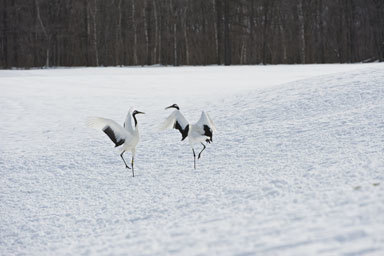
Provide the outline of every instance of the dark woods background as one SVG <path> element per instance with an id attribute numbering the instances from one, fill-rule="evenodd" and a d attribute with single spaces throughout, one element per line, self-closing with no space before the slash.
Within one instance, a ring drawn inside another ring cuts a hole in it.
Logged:
<path id="1" fill-rule="evenodd" d="M 167 65 L 252 64 L 350 62 L 384 60 L 384 0 L 141 0 L 0 0 L 0 67 L 86 66 L 145 65 L 162 64 Z"/>

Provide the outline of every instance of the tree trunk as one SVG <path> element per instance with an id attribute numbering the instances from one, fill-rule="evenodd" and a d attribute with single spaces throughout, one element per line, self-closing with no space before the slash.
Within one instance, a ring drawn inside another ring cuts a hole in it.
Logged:
<path id="1" fill-rule="evenodd" d="M 177 46 L 177 26 L 176 21 L 173 25 L 173 35 L 174 43 L 173 41 L 174 47 L 174 65 L 177 66 L 178 64 Z"/>
<path id="2" fill-rule="evenodd" d="M 220 64 L 219 57 L 219 44 L 218 27 L 218 20 L 215 22 L 214 23 L 214 31 L 215 45 L 216 63 L 219 64 Z M 212 0 L 213 11 L 212 15 L 217 19 L 218 15 L 216 8 L 217 3 L 215 2 L 218 0 Z"/>
<path id="3" fill-rule="evenodd" d="M 159 15 L 159 23 L 158 21 L 159 26 L 157 30 L 158 30 L 158 35 L 157 39 L 158 43 L 158 64 L 163 64 L 162 61 L 162 21 L 163 23 L 162 17 L 163 16 Z M 161 9 L 160 10 L 159 14 L 160 12 L 161 14 Z M 157 0 L 153 0 L 155 1 Z M 161 8 L 161 6 L 159 7 Z"/>
<path id="4" fill-rule="evenodd" d="M 173 26 L 172 24 L 173 32 L 172 30 L 173 34 L 173 65 L 176 66 L 178 65 L 177 45 L 177 15 L 174 11 L 173 2 L 174 1 L 170 0 L 169 5 L 169 9 L 172 16 L 172 20 Z"/>
<path id="5" fill-rule="evenodd" d="M 243 65 L 247 63 L 247 54 L 246 41 L 246 37 L 244 36 L 241 44 L 240 59 L 240 64 Z"/>
<path id="6" fill-rule="evenodd" d="M 121 1 L 122 0 L 116 0 L 118 1 L 118 5 L 117 7 L 118 11 L 117 24 L 115 39 L 116 40 L 115 55 L 115 65 L 121 65 L 122 63 L 121 59 L 122 45 L 122 30 L 121 28 L 122 20 Z"/>
<path id="7" fill-rule="evenodd" d="M 230 35 L 229 20 L 230 16 L 229 11 L 230 10 L 229 5 L 229 0 L 225 0 L 224 3 L 225 4 L 224 9 L 224 64 L 226 65 L 230 65 L 232 64 L 231 55 L 231 50 Z"/>
<path id="8" fill-rule="evenodd" d="M 35 0 L 35 3 L 37 15 L 38 20 L 42 30 L 46 39 L 46 62 L 45 66 L 48 67 L 49 67 L 50 63 L 49 64 L 50 58 L 50 44 L 51 38 L 49 34 L 48 34 L 44 25 L 42 21 L 40 13 L 40 9 L 38 0 Z"/>
<path id="9" fill-rule="evenodd" d="M 223 21 L 223 4 L 222 0 L 215 0 L 215 4 L 216 8 L 215 7 L 216 13 L 217 35 L 218 48 L 217 57 L 217 64 L 219 65 L 223 64 L 224 57 L 223 54 L 223 50 L 224 46 L 223 41 L 223 25 L 222 27 Z"/>
<path id="10" fill-rule="evenodd" d="M 151 46 L 150 42 L 151 28 L 151 20 L 150 8 L 147 0 L 144 0 L 143 14 L 144 24 L 144 31 L 146 46 L 146 59 L 145 61 L 146 65 L 151 65 L 151 52 L 150 48 Z"/>
<path id="11" fill-rule="evenodd" d="M 85 40 L 85 62 L 86 66 L 90 66 L 89 53 L 90 37 L 91 39 L 90 32 L 90 17 L 89 12 L 90 14 L 89 7 L 89 1 L 87 0 L 85 0 L 84 9 L 84 19 L 86 35 Z"/>
<path id="12" fill-rule="evenodd" d="M 97 0 L 94 0 L 93 20 L 93 44 L 94 48 L 95 60 L 96 66 L 99 66 L 99 58 L 98 45 L 97 28 L 97 10 L 98 12 L 97 4 Z"/>
<path id="13" fill-rule="evenodd" d="M 286 64 L 287 62 L 287 51 L 285 35 L 283 25 L 283 20 L 280 14 L 279 30 L 281 39 L 281 46 L 283 59 L 282 57 L 282 63 Z"/>
<path id="14" fill-rule="evenodd" d="M 131 8 L 132 14 L 131 12 L 132 19 L 133 37 L 133 65 L 137 65 L 138 61 L 137 54 L 137 33 L 135 15 L 135 0 L 132 0 L 131 3 Z"/>
<path id="15" fill-rule="evenodd" d="M 306 63 L 306 56 L 305 51 L 306 53 L 305 31 L 305 27 L 303 11 L 303 1 L 305 0 L 298 0 L 298 6 L 297 6 L 299 25 L 299 30 L 300 44 L 301 42 L 300 49 L 300 53 L 301 63 L 304 64 Z"/>
<path id="16" fill-rule="evenodd" d="M 318 14 L 319 18 L 319 35 L 320 53 L 320 61 L 321 63 L 325 63 L 325 45 L 324 40 L 325 42 L 324 35 L 324 28 L 323 9 L 323 0 L 319 0 Z"/>
<path id="17" fill-rule="evenodd" d="M 158 21 L 158 16 L 157 11 L 156 0 L 153 0 L 153 8 L 154 12 L 155 30 L 154 36 L 155 40 L 153 50 L 153 64 L 157 64 L 157 47 L 158 43 L 157 41 L 159 36 Z"/>
<path id="18" fill-rule="evenodd" d="M 188 31 L 187 12 L 188 6 L 184 9 L 185 11 L 183 16 L 184 22 L 184 35 L 185 45 L 186 61 L 186 65 L 190 65 L 190 60 L 189 43 L 188 34 L 187 29 Z"/>
<path id="19" fill-rule="evenodd" d="M 3 0 L 3 36 L 2 49 L 3 55 L 2 53 L 3 59 L 3 64 L 4 68 L 8 68 L 8 46 L 7 33 L 8 29 L 7 18 L 7 0 Z"/>
<path id="20" fill-rule="evenodd" d="M 267 43 L 267 37 L 269 21 L 269 14 L 268 16 L 269 8 L 269 0 L 265 0 L 263 4 L 263 23 L 262 42 L 262 62 L 264 65 L 267 64 Z"/>
<path id="21" fill-rule="evenodd" d="M 349 57 L 349 62 L 355 62 L 358 56 L 357 52 L 355 50 L 355 45 L 354 26 L 354 21 L 355 11 L 354 2 L 352 1 L 348 1 L 347 4 L 348 25 L 348 30 L 349 38 L 348 43 L 349 53 L 350 59 Z"/>

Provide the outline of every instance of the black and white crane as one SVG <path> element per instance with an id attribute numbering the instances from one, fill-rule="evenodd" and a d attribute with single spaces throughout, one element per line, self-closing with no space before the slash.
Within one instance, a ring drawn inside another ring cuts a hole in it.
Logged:
<path id="1" fill-rule="evenodd" d="M 132 169 L 132 174 L 134 178 L 134 159 L 136 151 L 136 145 L 138 144 L 140 137 L 139 135 L 138 124 L 136 117 L 137 114 L 146 114 L 132 108 L 128 111 L 123 127 L 116 122 L 110 119 L 99 117 L 89 117 L 87 120 L 87 124 L 89 127 L 101 130 L 110 138 L 115 145 L 115 148 L 118 148 L 120 152 L 120 156 L 124 162 L 126 168 Z M 126 151 L 131 151 L 132 155 L 131 167 L 128 166 L 123 156 Z M 132 122 L 132 118 L 134 122 L 134 128 Z"/>
<path id="2" fill-rule="evenodd" d="M 198 155 L 198 159 L 200 159 L 202 152 L 205 150 L 206 146 L 203 142 L 212 143 L 213 132 L 216 132 L 216 128 L 212 120 L 206 112 L 202 111 L 200 118 L 195 124 L 189 124 L 181 112 L 179 107 L 176 103 L 164 109 L 174 108 L 175 109 L 170 115 L 162 124 L 160 128 L 162 130 L 173 128 L 179 130 L 182 136 L 181 142 L 188 137 L 189 143 L 192 148 L 194 159 L 194 169 L 196 169 L 196 156 L 194 148 L 194 145 L 201 144 L 203 148 Z"/>

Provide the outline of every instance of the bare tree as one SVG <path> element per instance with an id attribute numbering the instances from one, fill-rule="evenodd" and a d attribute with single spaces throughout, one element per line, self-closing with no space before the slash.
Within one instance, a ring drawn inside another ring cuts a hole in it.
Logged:
<path id="1" fill-rule="evenodd" d="M 90 0 L 0 0 L 0 68 L 21 67 L 128 65 L 152 65 L 157 63 L 166 65 L 251 64 L 348 62 L 384 60 L 384 2 L 380 0 L 298 0 L 288 1 L 266 0 L 122 0 L 105 1 Z"/>
<path id="2" fill-rule="evenodd" d="M 123 46 L 122 39 L 122 11 L 121 6 L 122 0 L 117 0 L 117 8 L 118 12 L 117 19 L 117 26 L 115 38 L 116 43 L 115 52 L 115 65 L 121 65 L 122 61 L 121 60 L 122 44 Z"/>
<path id="3" fill-rule="evenodd" d="M 99 66 L 99 58 L 98 45 L 97 28 L 97 18 L 98 11 L 97 0 L 94 0 L 94 8 L 92 13 L 93 23 L 93 42 L 95 58 L 95 62 L 96 66 Z"/>
<path id="4" fill-rule="evenodd" d="M 297 8 L 299 24 L 300 43 L 301 44 L 300 49 L 301 64 L 302 63 L 306 63 L 306 56 L 305 54 L 306 50 L 305 31 L 305 24 L 303 10 L 303 1 L 305 0 L 298 0 Z"/>
<path id="5" fill-rule="evenodd" d="M 231 51 L 230 32 L 230 15 L 229 10 L 230 12 L 230 5 L 229 7 L 230 1 L 228 0 L 224 0 L 224 64 L 227 65 L 231 65 L 232 63 L 232 59 L 231 61 L 232 55 Z"/>
<path id="6" fill-rule="evenodd" d="M 45 66 L 48 67 L 50 66 L 49 59 L 50 61 L 50 49 L 51 39 L 51 35 L 49 35 L 45 27 L 41 18 L 40 11 L 39 3 L 38 0 L 35 0 L 35 4 L 37 13 L 37 18 L 38 20 L 45 37 L 46 41 L 46 62 Z"/>
<path id="7" fill-rule="evenodd" d="M 137 65 L 138 64 L 137 51 L 137 26 L 135 18 L 135 0 L 131 0 L 131 16 L 133 32 L 133 65 Z"/>

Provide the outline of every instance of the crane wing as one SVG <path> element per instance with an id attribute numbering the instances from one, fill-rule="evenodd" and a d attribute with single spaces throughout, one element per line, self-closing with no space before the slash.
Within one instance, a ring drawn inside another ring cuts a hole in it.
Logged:
<path id="1" fill-rule="evenodd" d="M 210 126 L 214 132 L 218 132 L 217 131 L 216 127 L 213 121 L 210 117 L 208 113 L 206 113 L 206 118 L 207 116 L 208 121 L 210 124 Z"/>
<path id="2" fill-rule="evenodd" d="M 133 108 L 130 108 L 126 117 L 124 124 L 124 128 L 132 135 L 134 134 L 134 131 L 132 123 L 132 118 Z"/>
<path id="3" fill-rule="evenodd" d="M 87 120 L 87 126 L 95 129 L 102 130 L 112 141 L 115 145 L 115 147 L 122 145 L 125 141 L 131 137 L 130 133 L 120 125 L 116 122 L 110 119 L 103 118 L 99 117 L 89 117 Z"/>
<path id="4" fill-rule="evenodd" d="M 212 120 L 206 112 L 202 111 L 200 118 L 194 127 L 199 131 L 199 133 L 208 137 L 209 137 L 209 141 L 207 138 L 207 142 L 212 142 L 213 132 L 216 132 L 216 128 Z"/>
<path id="5" fill-rule="evenodd" d="M 198 121 L 195 125 L 200 128 L 203 129 L 204 125 L 206 125 L 210 128 L 215 132 L 217 131 L 216 128 L 216 127 L 209 115 L 204 111 L 203 110 L 199 120 Z"/>
<path id="6" fill-rule="evenodd" d="M 188 136 L 189 126 L 188 122 L 178 109 L 169 114 L 171 115 L 161 124 L 160 129 L 163 130 L 173 128 L 179 130 L 182 135 L 182 140 L 183 140 Z"/>

